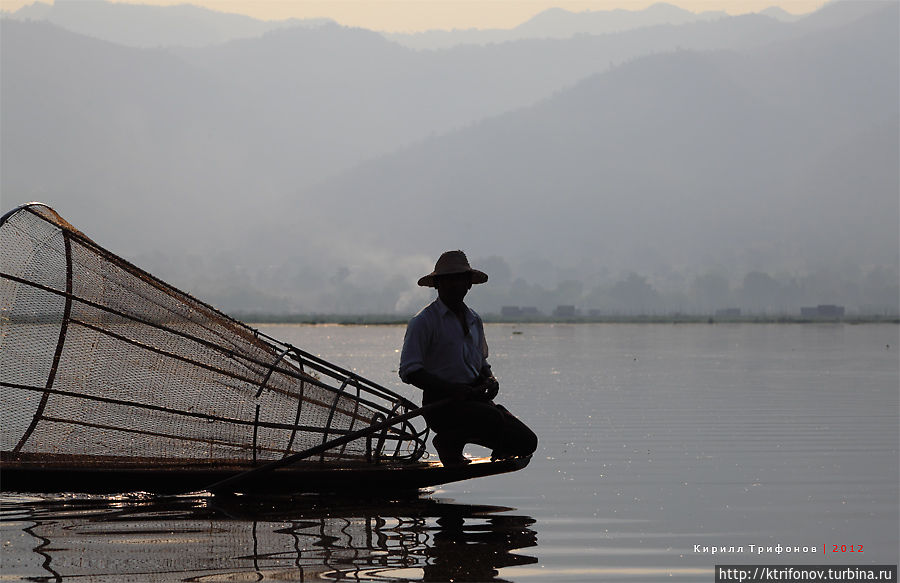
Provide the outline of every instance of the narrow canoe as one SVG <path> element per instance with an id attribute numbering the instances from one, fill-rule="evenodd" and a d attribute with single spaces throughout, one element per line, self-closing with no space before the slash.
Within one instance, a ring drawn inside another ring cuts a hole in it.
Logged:
<path id="1" fill-rule="evenodd" d="M 207 486 L 254 467 L 250 465 L 202 462 L 145 461 L 140 464 L 102 463 L 76 464 L 44 455 L 38 459 L 27 455 L 11 455 L 4 452 L 0 466 L 0 489 L 6 492 L 54 492 L 111 493 L 142 492 L 169 494 L 203 491 Z M 337 466 L 315 462 L 302 462 L 274 470 L 254 479 L 239 483 L 234 490 L 238 493 L 276 495 L 316 493 L 381 495 L 418 490 L 452 482 L 516 471 L 528 465 L 531 457 L 518 457 L 495 461 L 485 458 L 473 459 L 470 464 L 446 467 L 437 461 L 398 462 L 394 461 Z"/>

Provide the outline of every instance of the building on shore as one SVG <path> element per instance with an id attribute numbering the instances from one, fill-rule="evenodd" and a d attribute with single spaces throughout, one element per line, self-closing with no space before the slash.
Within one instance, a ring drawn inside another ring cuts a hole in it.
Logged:
<path id="1" fill-rule="evenodd" d="M 501 316 L 505 318 L 534 318 L 541 315 L 539 310 L 535 307 L 527 306 L 523 307 L 517 306 L 503 306 L 501 309 Z"/>
<path id="2" fill-rule="evenodd" d="M 715 317 L 732 318 L 741 317 L 741 308 L 725 308 L 723 309 L 719 309 L 715 311 Z"/>
<path id="3" fill-rule="evenodd" d="M 569 318 L 573 318 L 577 316 L 578 312 L 574 305 L 558 305 L 553 313 L 553 317 Z"/>
<path id="4" fill-rule="evenodd" d="M 813 318 L 842 318 L 845 314 L 845 310 L 844 306 L 824 304 L 813 307 L 801 307 L 801 316 Z"/>

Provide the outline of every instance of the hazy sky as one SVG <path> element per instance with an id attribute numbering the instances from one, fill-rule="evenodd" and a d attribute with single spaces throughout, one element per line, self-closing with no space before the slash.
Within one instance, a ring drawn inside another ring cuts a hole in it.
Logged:
<path id="1" fill-rule="evenodd" d="M 330 18 L 344 25 L 394 32 L 404 32 L 433 29 L 474 28 L 512 28 L 545 9 L 556 6 L 575 12 L 621 8 L 631 10 L 640 10 L 660 0 L 192 0 L 112 0 L 118 2 L 142 4 L 170 5 L 190 3 L 207 7 L 218 11 L 244 14 L 260 19 L 269 20 L 324 17 Z M 737 14 L 760 11 L 770 6 L 779 6 L 789 12 L 797 14 L 811 12 L 824 4 L 825 0 L 669 0 L 667 2 L 695 12 L 714 10 Z M 2 11 L 14 11 L 24 5 L 32 4 L 35 0 L 0 0 Z M 65 0 L 73 3 L 80 0 Z"/>

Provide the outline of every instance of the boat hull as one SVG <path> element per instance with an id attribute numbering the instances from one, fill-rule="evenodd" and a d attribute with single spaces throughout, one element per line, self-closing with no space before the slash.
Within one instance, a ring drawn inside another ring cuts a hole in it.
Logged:
<path id="1" fill-rule="evenodd" d="M 465 465 L 445 467 L 439 462 L 378 463 L 339 467 L 310 463 L 302 463 L 274 470 L 235 485 L 234 493 L 284 495 L 315 493 L 379 495 L 419 490 L 453 482 L 515 471 L 526 467 L 531 457 L 518 457 L 493 462 L 488 458 L 478 458 Z M 27 462 L 4 460 L 0 468 L 0 490 L 7 492 L 73 492 L 103 494 L 137 492 L 173 494 L 203 491 L 210 485 L 252 468 L 248 466 L 203 464 L 189 465 L 158 464 L 107 466 L 77 466 L 54 463 Z"/>

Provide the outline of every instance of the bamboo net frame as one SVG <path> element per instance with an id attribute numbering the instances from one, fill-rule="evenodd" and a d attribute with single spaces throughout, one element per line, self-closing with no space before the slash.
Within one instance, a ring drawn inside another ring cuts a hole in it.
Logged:
<path id="1" fill-rule="evenodd" d="M 0 393 L 3 406 L 0 451 L 3 460 L 41 460 L 80 466 L 223 464 L 251 465 L 276 460 L 413 409 L 415 405 L 395 392 L 243 324 L 153 276 L 93 242 L 46 205 L 33 202 L 8 212 L 0 221 Z M 418 460 L 424 455 L 427 431 L 406 422 L 322 453 L 317 460 L 341 465 L 389 460 Z"/>

